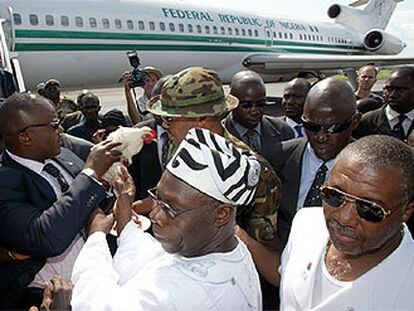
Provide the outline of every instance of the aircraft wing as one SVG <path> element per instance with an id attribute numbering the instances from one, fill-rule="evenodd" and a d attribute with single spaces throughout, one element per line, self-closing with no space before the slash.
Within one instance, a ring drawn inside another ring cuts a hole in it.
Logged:
<path id="1" fill-rule="evenodd" d="M 397 65 L 414 64 L 414 58 L 405 58 L 393 56 L 387 56 L 365 55 L 358 56 L 352 55 L 347 56 L 345 55 L 338 56 L 334 55 L 320 55 L 292 54 L 284 53 L 282 54 L 251 54 L 244 59 L 243 64 L 245 67 L 263 74 L 278 74 L 290 72 L 319 72 L 337 70 L 347 70 L 357 68 L 367 64 L 373 64 L 378 67 L 393 66 Z"/>

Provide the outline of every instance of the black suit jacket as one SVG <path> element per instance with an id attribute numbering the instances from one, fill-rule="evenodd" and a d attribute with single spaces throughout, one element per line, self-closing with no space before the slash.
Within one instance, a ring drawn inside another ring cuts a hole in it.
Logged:
<path id="1" fill-rule="evenodd" d="M 392 130 L 386 117 L 385 111 L 386 105 L 378 109 L 368 112 L 362 116 L 361 120 L 357 128 L 353 132 L 353 137 L 357 139 L 365 136 L 379 134 L 392 136 Z M 406 137 L 410 134 L 414 127 L 414 122 L 410 127 L 410 128 Z"/>
<path id="2" fill-rule="evenodd" d="M 13 299 L 18 299 L 20 291 L 30 283 L 36 274 L 43 266 L 46 258 L 61 254 L 70 244 L 75 236 L 81 231 L 89 216 L 96 206 L 106 198 L 106 191 L 95 181 L 83 174 L 79 174 L 83 167 L 83 162 L 69 150 L 62 148 L 62 152 L 54 158 L 74 179 L 70 186 L 69 190 L 58 199 L 49 183 L 41 176 L 11 159 L 4 151 L 0 172 L 0 245 L 11 251 L 32 256 L 31 259 L 11 261 L 0 266 L 0 308 L 13 308 Z"/>
<path id="3" fill-rule="evenodd" d="M 268 160 L 275 170 L 282 181 L 282 198 L 280 206 L 279 206 L 277 222 L 278 234 L 281 239 L 282 244 L 285 245 L 287 241 L 293 219 L 296 213 L 296 208 L 298 200 L 300 186 L 302 163 L 307 141 L 304 137 L 283 142 L 275 146 Z"/>
<path id="4" fill-rule="evenodd" d="M 293 130 L 284 122 L 274 117 L 264 115 L 261 122 L 261 148 L 260 153 L 263 157 L 267 159 L 272 154 L 272 150 L 274 146 L 283 141 L 289 140 L 295 137 Z M 230 121 L 229 117 L 225 120 L 224 124 L 227 130 L 232 134 L 241 140 L 244 140 L 239 135 L 234 126 Z"/>
<path id="5" fill-rule="evenodd" d="M 132 164 L 127 168 L 132 177 L 136 186 L 136 199 L 142 199 L 148 197 L 147 190 L 156 186 L 161 177 L 162 173 L 162 169 L 159 160 L 158 152 L 157 143 L 153 143 L 149 144 L 145 144 L 140 152 L 132 158 Z M 155 130 L 157 127 L 154 119 L 150 119 L 139 123 L 133 127 L 140 127 L 147 126 Z"/>

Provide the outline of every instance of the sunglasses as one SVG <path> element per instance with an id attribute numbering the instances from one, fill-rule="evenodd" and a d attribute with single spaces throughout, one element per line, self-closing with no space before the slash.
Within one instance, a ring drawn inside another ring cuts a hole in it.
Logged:
<path id="1" fill-rule="evenodd" d="M 303 127 L 307 130 L 311 132 L 316 133 L 322 130 L 324 133 L 331 134 L 336 134 L 344 131 L 348 129 L 350 126 L 356 114 L 354 114 L 343 123 L 336 123 L 328 125 L 319 125 L 309 122 L 302 116 L 302 119 Z"/>
<path id="2" fill-rule="evenodd" d="M 178 211 L 174 209 L 168 204 L 162 201 L 157 198 L 157 187 L 149 189 L 148 188 L 147 192 L 150 197 L 153 201 L 154 204 L 158 206 L 168 215 L 173 219 L 174 219 L 180 215 L 192 210 L 198 209 L 199 207 Z"/>
<path id="3" fill-rule="evenodd" d="M 37 127 L 45 127 L 50 126 L 52 129 L 57 130 L 59 128 L 60 124 L 60 120 L 52 120 L 51 122 L 42 124 L 35 124 L 29 125 L 24 128 L 18 132 L 20 134 L 26 131 L 30 128 Z"/>
<path id="4" fill-rule="evenodd" d="M 377 203 L 354 196 L 329 186 L 325 185 L 321 187 L 321 197 L 323 201 L 327 204 L 332 207 L 337 208 L 341 207 L 346 201 L 355 203 L 355 206 L 359 217 L 365 220 L 370 222 L 377 223 L 381 222 L 395 210 L 386 210 L 381 206 Z"/>
<path id="5" fill-rule="evenodd" d="M 239 107 L 241 107 L 243 109 L 251 109 L 254 105 L 257 108 L 261 109 L 265 107 L 266 103 L 266 102 L 264 99 L 263 101 L 255 102 L 243 101 L 245 102 L 239 102 Z"/>

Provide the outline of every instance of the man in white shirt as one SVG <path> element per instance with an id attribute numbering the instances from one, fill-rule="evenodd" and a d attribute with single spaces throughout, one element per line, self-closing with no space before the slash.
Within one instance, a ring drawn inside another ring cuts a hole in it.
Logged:
<path id="1" fill-rule="evenodd" d="M 150 235 L 139 230 L 131 220 L 131 201 L 123 193 L 121 180 L 116 183 L 118 198 L 115 210 L 118 236 L 118 250 L 112 260 L 105 239 L 105 233 L 112 227 L 113 217 L 97 215 L 91 224 L 90 235 L 75 264 L 72 280 L 74 284 L 72 303 L 73 309 L 92 310 L 205 310 L 244 310 L 261 309 L 261 296 L 258 276 L 249 253 L 243 243 L 234 236 L 236 205 L 247 204 L 255 196 L 261 166 L 252 152 L 237 149 L 223 137 L 204 129 L 191 129 L 168 164 L 156 189 L 151 189 L 149 193 L 155 204 L 150 216 L 155 239 Z"/>
<path id="2" fill-rule="evenodd" d="M 281 118 L 284 121 L 293 129 L 295 134 L 295 138 L 302 137 L 306 137 L 305 129 L 303 127 L 302 121 L 303 109 L 307 95 L 312 85 L 305 79 L 301 78 L 296 78 L 288 83 L 286 87 L 283 92 L 282 99 L 282 105 L 285 112 L 285 116 Z"/>
<path id="3" fill-rule="evenodd" d="M 414 212 L 414 155 L 410 147 L 394 138 L 380 135 L 363 138 L 349 145 L 338 155 L 328 181 L 322 188 L 323 209 L 319 207 L 301 209 L 294 219 L 288 244 L 284 250 L 280 262 L 279 275 L 276 269 L 271 270 L 265 266 L 272 262 L 279 266 L 279 254 L 270 252 L 242 233 L 241 235 L 247 242 L 259 270 L 275 283 L 280 280 L 281 310 L 411 310 L 413 305 L 414 275 L 414 242 L 405 223 Z"/>
<path id="4" fill-rule="evenodd" d="M 401 140 L 405 140 L 411 132 L 414 127 L 414 68 L 410 67 L 406 67 L 395 70 L 387 80 L 384 89 L 384 100 L 386 105 L 373 111 L 364 114 L 358 127 L 353 133 L 354 138 L 358 138 L 369 135 L 380 134 L 389 135 Z"/>

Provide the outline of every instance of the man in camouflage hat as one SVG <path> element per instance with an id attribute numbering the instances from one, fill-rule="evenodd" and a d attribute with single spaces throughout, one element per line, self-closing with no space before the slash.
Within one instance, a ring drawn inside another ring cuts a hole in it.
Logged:
<path id="1" fill-rule="evenodd" d="M 248 146 L 230 134 L 223 126 L 221 121 L 227 114 L 238 105 L 238 100 L 233 96 L 225 93 L 217 73 L 209 69 L 198 67 L 193 67 L 184 70 L 174 75 L 165 81 L 160 96 L 152 98 L 147 105 L 148 111 L 163 118 L 163 125 L 167 130 L 171 139 L 170 158 L 183 139 L 191 128 L 205 128 L 230 140 L 238 147 L 249 150 Z M 280 181 L 271 166 L 263 157 L 258 157 L 262 168 L 257 193 L 252 203 L 247 206 L 238 206 L 238 224 L 258 241 L 272 247 L 276 241 L 276 217 L 280 196 Z"/>

